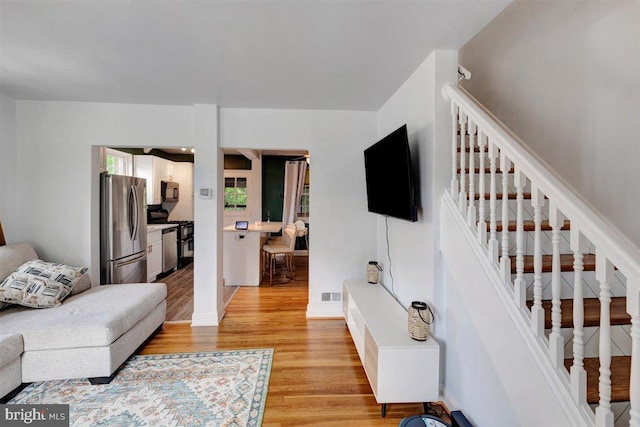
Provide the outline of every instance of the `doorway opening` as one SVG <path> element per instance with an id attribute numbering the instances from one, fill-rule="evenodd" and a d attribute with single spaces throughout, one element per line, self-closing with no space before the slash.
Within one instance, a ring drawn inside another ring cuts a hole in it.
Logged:
<path id="1" fill-rule="evenodd" d="M 229 292 L 226 288 L 242 286 L 261 286 L 274 284 L 273 268 L 277 268 L 276 283 L 287 283 L 296 280 L 296 275 L 308 284 L 308 265 L 310 230 L 310 166 L 308 150 L 225 149 L 224 171 L 223 270 L 225 293 Z M 290 247 L 277 254 L 272 267 L 270 254 L 265 253 L 265 245 L 276 245 Z M 287 226 L 296 231 L 286 234 Z M 242 229 L 243 222 L 248 223 L 248 229 Z"/>
<path id="2" fill-rule="evenodd" d="M 194 242 L 196 235 L 194 223 L 194 166 L 195 151 L 190 147 L 164 147 L 160 148 L 138 147 L 100 147 L 99 171 L 111 174 L 143 178 L 145 183 L 141 206 L 146 223 L 144 235 L 146 252 L 144 277 L 140 281 L 154 282 L 161 281 L 168 286 L 166 321 L 191 322 L 193 311 L 193 276 Z"/>

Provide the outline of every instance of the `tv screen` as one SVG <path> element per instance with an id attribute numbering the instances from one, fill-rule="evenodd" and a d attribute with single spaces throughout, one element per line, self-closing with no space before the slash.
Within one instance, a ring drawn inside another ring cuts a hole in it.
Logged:
<path id="1" fill-rule="evenodd" d="M 406 125 L 404 125 L 368 148 L 364 151 L 368 209 L 371 212 L 415 222 L 417 218 L 417 212 L 409 146 Z"/>

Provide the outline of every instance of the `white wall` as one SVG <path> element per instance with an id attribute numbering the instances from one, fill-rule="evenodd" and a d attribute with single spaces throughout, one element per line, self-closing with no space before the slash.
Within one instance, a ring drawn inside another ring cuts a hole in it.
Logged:
<path id="1" fill-rule="evenodd" d="M 9 97 L 0 94 L 0 218 L 7 243 L 14 243 L 20 240 L 19 227 L 19 207 L 17 203 L 17 156 L 16 101 Z"/>
<path id="2" fill-rule="evenodd" d="M 88 103 L 17 101 L 17 127 L 18 131 L 17 196 L 20 209 L 20 239 L 32 243 L 43 259 L 91 267 L 92 283 L 99 283 L 99 146 L 117 146 L 130 147 L 191 145 L 193 118 L 192 107 L 182 107 Z"/>
<path id="3" fill-rule="evenodd" d="M 99 146 L 154 147 L 192 146 L 196 148 L 194 189 L 214 188 L 214 199 L 194 199 L 197 226 L 195 279 L 196 285 L 196 311 L 193 324 L 205 324 L 222 316 L 213 277 L 222 276 L 211 263 L 199 263 L 197 259 L 217 259 L 222 254 L 217 241 L 217 226 L 223 222 L 217 211 L 218 195 L 222 193 L 222 157 L 218 142 L 217 106 L 162 106 L 86 103 L 18 101 L 17 111 L 18 144 L 17 189 L 22 239 L 32 242 L 43 258 L 78 265 L 91 265 L 93 283 L 99 283 L 99 187 L 98 182 Z M 221 113 L 221 139 L 227 147 L 278 148 L 307 149 L 311 153 L 313 165 L 311 214 L 314 218 L 315 241 L 311 243 L 310 266 L 310 298 L 308 314 L 312 316 L 340 315 L 340 304 L 320 302 L 320 291 L 340 292 L 344 278 L 363 277 L 365 264 L 375 254 L 374 218 L 366 212 L 363 149 L 376 140 L 375 113 L 361 112 L 223 109 Z"/>
<path id="4" fill-rule="evenodd" d="M 199 194 L 201 189 L 213 189 L 213 195 L 211 199 L 196 197 L 194 203 L 194 311 L 192 317 L 192 326 L 217 325 L 224 315 L 222 258 L 222 238 L 223 178 L 223 153 L 219 146 L 219 114 L 217 105 L 194 105 L 194 126 L 193 145 L 195 149 L 194 182 L 195 193 Z"/>
<path id="5" fill-rule="evenodd" d="M 310 215 L 313 225 L 309 254 L 309 303 L 307 313 L 308 317 L 341 316 L 341 303 L 324 303 L 320 301 L 320 292 L 341 292 L 343 280 L 349 278 L 364 278 L 366 264 L 375 254 L 375 219 L 367 210 L 363 150 L 376 140 L 376 113 L 370 112 L 300 110 L 276 110 L 220 108 L 220 143 L 223 148 L 293 149 L 309 150 L 311 160 Z"/>
<path id="6" fill-rule="evenodd" d="M 448 180 L 448 170 L 441 168 L 443 154 L 448 160 L 449 146 L 446 132 L 450 127 L 446 104 L 440 95 L 442 85 L 447 81 L 456 81 L 457 51 L 433 51 L 420 66 L 377 113 L 377 130 L 379 139 L 406 123 L 412 159 L 419 172 L 419 186 L 421 205 L 418 222 L 414 223 L 389 217 L 389 244 L 392 263 L 393 288 L 399 300 L 407 308 L 413 300 L 426 301 L 434 307 L 438 316 L 437 285 L 437 258 L 439 198 Z M 383 280 L 386 288 L 392 287 L 387 249 L 385 219 L 379 215 L 375 215 L 377 222 L 377 261 L 383 264 Z"/>
<path id="7" fill-rule="evenodd" d="M 636 165 L 640 152 L 637 135 L 638 112 L 640 108 L 640 30 L 640 2 L 634 0 L 604 1 L 521 1 L 513 3 L 460 50 L 460 62 L 472 72 L 473 78 L 462 85 L 529 145 L 563 177 L 636 244 L 640 246 L 640 223 L 636 219 L 640 208 L 637 185 L 640 180 L 640 169 Z"/>

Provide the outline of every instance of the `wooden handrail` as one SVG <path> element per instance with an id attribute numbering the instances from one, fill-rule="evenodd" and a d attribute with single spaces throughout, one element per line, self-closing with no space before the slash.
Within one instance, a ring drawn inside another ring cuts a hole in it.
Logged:
<path id="1" fill-rule="evenodd" d="M 582 198 L 578 194 L 567 182 L 551 169 L 549 165 L 536 154 L 520 139 L 464 89 L 452 83 L 446 83 L 442 89 L 443 99 L 451 101 L 460 108 L 470 120 L 483 130 L 484 135 L 490 139 L 511 162 L 518 165 L 521 172 L 525 174 L 547 198 L 554 201 L 561 212 L 577 224 L 580 224 L 581 232 L 597 247 L 601 248 L 609 260 L 628 277 L 640 278 L 640 249 Z"/>

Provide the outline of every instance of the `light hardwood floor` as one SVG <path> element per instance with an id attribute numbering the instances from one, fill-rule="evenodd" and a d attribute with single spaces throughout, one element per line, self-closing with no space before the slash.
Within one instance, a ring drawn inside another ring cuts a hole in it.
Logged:
<path id="1" fill-rule="evenodd" d="M 386 418 L 381 418 L 380 407 L 375 400 L 345 323 L 343 319 L 307 319 L 305 315 L 308 295 L 308 279 L 306 259 L 296 259 L 296 280 L 288 283 L 257 287 L 241 287 L 228 305 L 225 318 L 218 327 L 192 327 L 187 323 L 167 324 L 140 352 L 148 354 L 256 348 L 274 348 L 275 351 L 263 424 L 265 427 L 288 426 L 397 426 L 403 417 L 422 413 L 422 404 L 389 404 Z"/>

